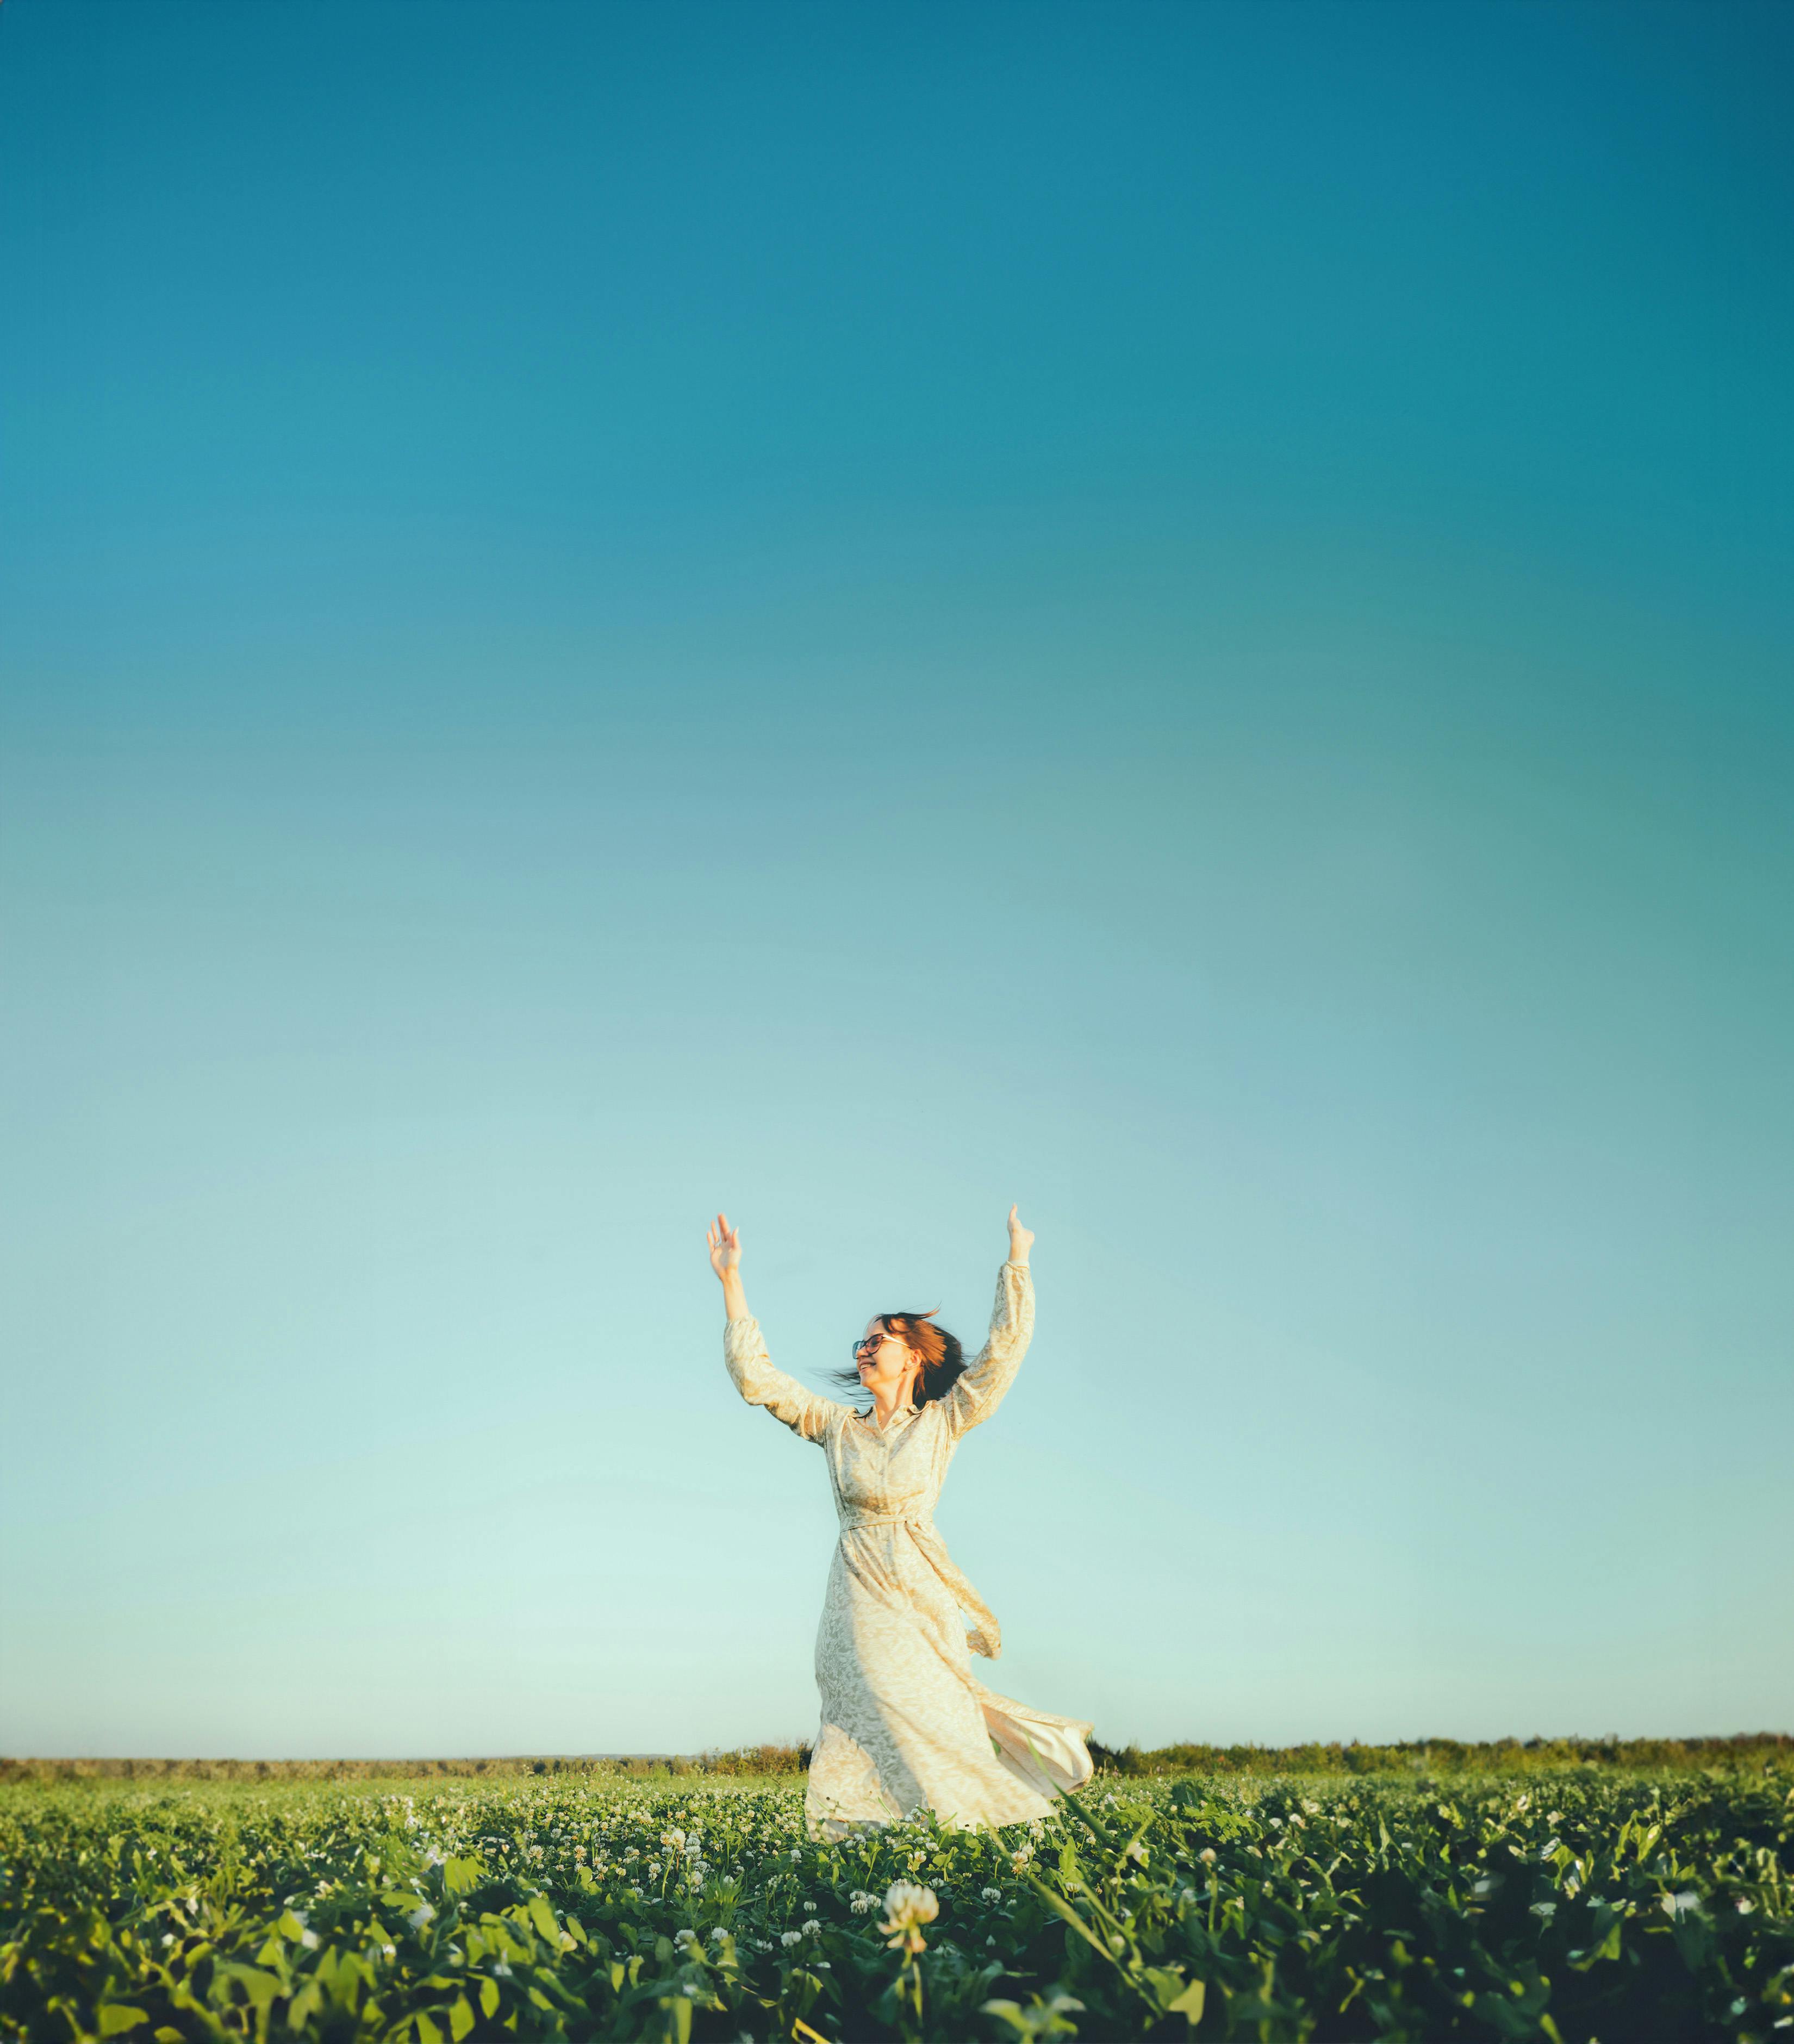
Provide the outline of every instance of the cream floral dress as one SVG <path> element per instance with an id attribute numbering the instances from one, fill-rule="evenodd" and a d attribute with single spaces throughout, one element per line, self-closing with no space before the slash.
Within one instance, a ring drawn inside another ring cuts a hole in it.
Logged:
<path id="1" fill-rule="evenodd" d="M 1028 1266 L 1008 1262 L 1001 1268 L 988 1343 L 944 1397 L 898 1412 L 881 1429 L 874 1414 L 812 1393 L 771 1364 L 757 1320 L 749 1316 L 728 1324 L 725 1362 L 740 1394 L 824 1450 L 840 1524 L 815 1653 L 822 1719 L 809 1772 L 805 1812 L 812 1836 L 839 1838 L 859 1823 L 889 1822 L 924 1805 L 958 1826 L 1009 1824 L 1043 1815 L 1060 1789 L 1081 1786 L 1091 1775 L 1087 1723 L 1033 1709 L 993 1692 L 971 1673 L 970 1650 L 996 1658 L 1001 1644 L 997 1620 L 950 1558 L 932 1517 L 948 1464 L 963 1433 L 992 1414 L 1011 1385 L 1032 1332 L 1033 1294 Z"/>

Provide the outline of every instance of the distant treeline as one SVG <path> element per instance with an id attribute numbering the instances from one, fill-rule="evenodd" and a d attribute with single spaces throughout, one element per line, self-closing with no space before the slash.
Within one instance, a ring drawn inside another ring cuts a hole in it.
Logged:
<path id="1" fill-rule="evenodd" d="M 1764 1733 L 1719 1738 L 1504 1740 L 1477 1743 L 1440 1739 L 1374 1745 L 1351 1742 L 1279 1747 L 1183 1743 L 1151 1750 L 1089 1742 L 1100 1773 L 1118 1775 L 1348 1775 L 1449 1772 L 1517 1773 L 1574 1765 L 1637 1770 L 1740 1767 L 1794 1763 L 1794 1735 Z M 420 1760 L 0 1759 L 0 1781 L 83 1780 L 350 1782 L 440 1778 L 542 1777 L 638 1779 L 694 1777 L 789 1777 L 808 1769 L 809 1746 L 770 1744 L 693 1755 L 523 1756 Z"/>
<path id="2" fill-rule="evenodd" d="M 1727 1768 L 1794 1760 L 1794 1735 L 1761 1732 L 1723 1738 L 1506 1739 L 1481 1743 L 1437 1739 L 1388 1744 L 1313 1743 L 1290 1747 L 1181 1743 L 1145 1751 L 1133 1744 L 1116 1750 L 1093 1739 L 1089 1746 L 1100 1770 L 1127 1775 L 1178 1774 L 1365 1774 L 1410 1772 L 1519 1773 L 1581 1765 L 1632 1770 Z"/>
<path id="3" fill-rule="evenodd" d="M 236 1759 L 0 1759 L 0 1781 L 84 1780 L 346 1782 L 459 1777 L 565 1777 L 624 1779 L 694 1776 L 790 1776 L 807 1770 L 811 1754 L 809 1745 L 766 1745 L 696 1755 L 517 1756 L 434 1759 L 248 1760 Z"/>

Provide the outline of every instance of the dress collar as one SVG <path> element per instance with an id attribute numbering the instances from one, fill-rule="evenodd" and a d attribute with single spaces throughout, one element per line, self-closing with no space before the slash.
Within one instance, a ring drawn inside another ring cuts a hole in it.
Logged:
<path id="1" fill-rule="evenodd" d="M 919 1415 L 920 1408 L 911 1405 L 897 1408 L 885 1427 L 881 1427 L 876 1420 L 876 1405 L 856 1415 L 875 1435 L 887 1435 L 913 1421 Z"/>

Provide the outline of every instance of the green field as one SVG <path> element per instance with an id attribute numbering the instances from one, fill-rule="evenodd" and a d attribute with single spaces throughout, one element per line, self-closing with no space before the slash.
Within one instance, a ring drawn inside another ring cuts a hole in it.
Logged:
<path id="1" fill-rule="evenodd" d="M 1774 1755 L 1702 1770 L 1634 1771 L 1594 1765 L 1490 1773 L 1106 1775 L 1045 1826 L 958 1835 L 916 1821 L 834 1848 L 804 1838 L 797 1780 L 535 1774 L 429 1783 L 15 1781 L 0 1788 L 0 2037 L 32 2039 L 261 2038 L 792 2039 L 1130 2038 L 1603 2039 L 1794 2038 L 1794 1765 Z M 909 1931 L 885 1923 L 894 1882 L 930 1891 Z"/>

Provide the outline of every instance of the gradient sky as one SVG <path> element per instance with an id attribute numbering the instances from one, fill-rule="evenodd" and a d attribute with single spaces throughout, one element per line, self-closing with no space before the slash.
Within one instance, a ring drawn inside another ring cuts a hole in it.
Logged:
<path id="1" fill-rule="evenodd" d="M 778 1362 L 816 1382 L 875 1308 L 922 1305 L 980 1335 L 1012 1199 L 1038 1231 L 1039 1335 L 1012 1399 L 955 1463 L 939 1522 L 1006 1633 L 996 1685 L 1121 1741 L 1727 1731 L 1794 1726 L 1794 191 L 1785 6 L 460 4 L 9 0 L 0 22 L 5 500 L 1 506 L 0 1751 L 267 1756 L 691 1749 L 814 1731 L 811 1650 L 834 1523 L 821 1459 L 733 1394 L 701 1231 L 719 1204 L 743 1226 L 747 1291 Z"/>

